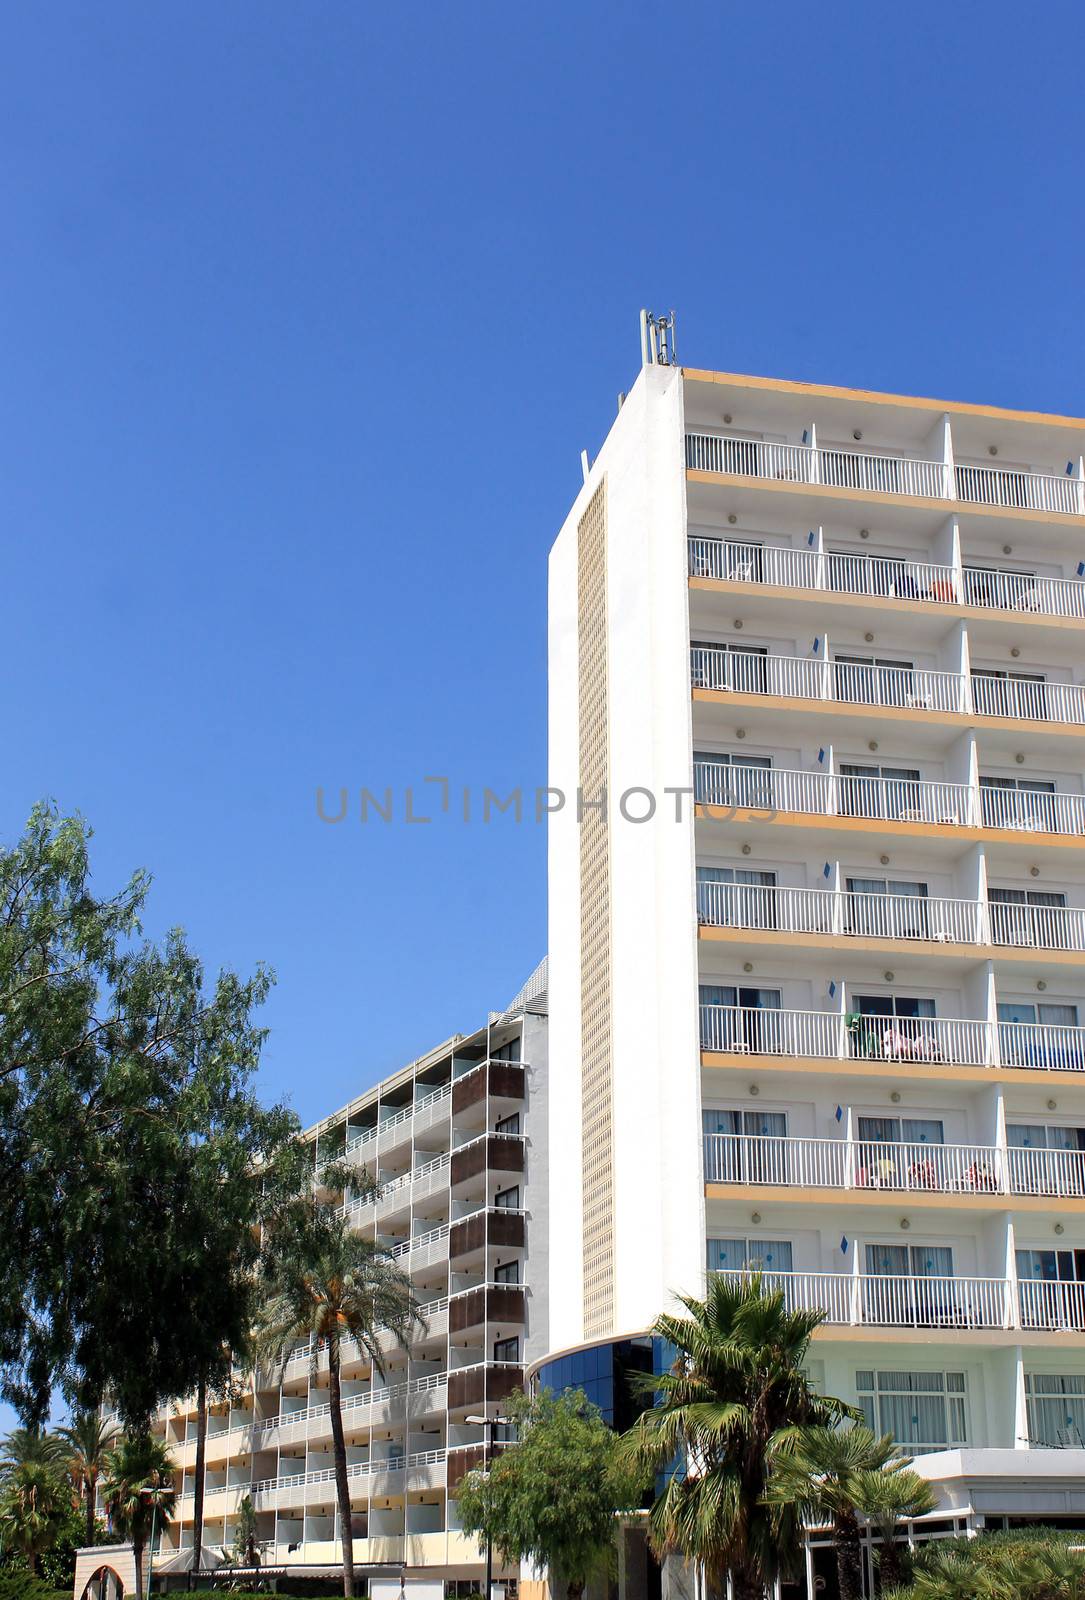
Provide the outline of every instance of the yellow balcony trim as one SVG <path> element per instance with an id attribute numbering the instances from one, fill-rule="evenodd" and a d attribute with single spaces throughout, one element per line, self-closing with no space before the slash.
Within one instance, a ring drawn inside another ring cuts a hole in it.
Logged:
<path id="1" fill-rule="evenodd" d="M 1085 618 L 1048 615 L 1041 612 L 992 607 L 969 606 L 955 602 L 919 598 L 906 600 L 888 596 L 860 595 L 828 589 L 818 589 L 690 575 L 688 579 L 689 590 L 746 598 L 762 596 L 791 604 L 797 601 L 818 604 L 838 604 L 864 611 L 873 606 L 887 614 L 914 615 L 918 612 L 929 616 L 974 621 L 989 618 L 999 621 L 1080 630 L 1085 624 Z"/>
<path id="2" fill-rule="evenodd" d="M 715 806 L 698 803 L 695 807 L 695 819 L 706 823 L 741 822 L 744 827 L 753 824 L 781 827 L 814 828 L 877 836 L 910 837 L 933 839 L 943 838 L 978 843 L 1009 843 L 1020 847 L 1024 839 L 1031 845 L 1080 851 L 1083 842 L 1078 835 L 1032 832 L 1025 834 L 1018 830 L 985 828 L 968 825 L 931 823 L 811 813 L 776 812 L 769 815 L 764 807 L 737 807 Z"/>
<path id="3" fill-rule="evenodd" d="M 973 1065 L 955 1063 L 897 1062 L 876 1058 L 829 1058 L 700 1051 L 701 1067 L 712 1072 L 758 1073 L 796 1073 L 852 1077 L 899 1082 L 957 1082 L 977 1085 L 1000 1082 L 1019 1086 L 1050 1087 L 1057 1078 L 1060 1094 L 1073 1089 L 1085 1090 L 1085 1073 L 1057 1072 L 1042 1077 L 1038 1068 Z"/>
<path id="4" fill-rule="evenodd" d="M 1070 724 L 1033 719 L 996 717 L 979 714 L 936 711 L 919 707 L 880 706 L 856 702 L 744 693 L 693 687 L 691 693 L 694 703 L 734 707 L 743 710 L 790 710 L 808 716 L 816 708 L 818 714 L 868 721 L 873 717 L 946 727 L 985 731 L 1028 732 L 1053 737 L 1081 738 L 1085 733 L 1085 724 Z"/>
<path id="5" fill-rule="evenodd" d="M 952 514 L 1009 517 L 1013 520 L 1080 529 L 1083 520 L 1080 515 L 991 505 L 945 497 L 936 498 L 888 492 L 846 488 L 830 485 L 738 474 L 723 474 L 700 469 L 686 468 L 686 479 L 689 484 L 753 488 L 786 495 L 799 495 L 852 504 L 857 502 L 875 507 L 889 505 L 937 512 L 944 516 Z"/>
<path id="6" fill-rule="evenodd" d="M 754 1201 L 758 1203 L 808 1206 L 815 1204 L 842 1204 L 850 1206 L 888 1206 L 896 1209 L 925 1210 L 951 1209 L 1008 1212 L 1049 1212 L 1085 1214 L 1085 1196 L 1030 1196 L 990 1192 L 949 1192 L 937 1190 L 899 1190 L 873 1187 L 799 1186 L 746 1183 L 725 1184 L 707 1182 L 704 1187 L 705 1200 L 739 1203 Z"/>
<path id="7" fill-rule="evenodd" d="M 1085 419 L 1068 416 L 926 397 L 908 396 L 833 385 L 822 385 L 789 380 L 681 367 L 682 377 L 691 382 L 702 382 L 755 391 L 780 393 L 801 397 L 840 399 L 853 402 L 944 413 L 1021 423 L 1063 427 L 1085 431 Z"/>
<path id="8" fill-rule="evenodd" d="M 1035 949 L 1031 947 L 914 940 L 879 939 L 859 935 L 804 933 L 780 930 L 721 927 L 703 924 L 698 926 L 698 935 L 702 941 L 762 946 L 779 949 L 825 950 L 843 953 L 852 952 L 905 956 L 925 950 L 933 961 L 952 958 L 976 961 L 991 959 L 1006 962 L 1025 962 L 1034 966 L 1039 959 L 1046 965 L 1077 966 L 1085 964 L 1085 950 Z"/>

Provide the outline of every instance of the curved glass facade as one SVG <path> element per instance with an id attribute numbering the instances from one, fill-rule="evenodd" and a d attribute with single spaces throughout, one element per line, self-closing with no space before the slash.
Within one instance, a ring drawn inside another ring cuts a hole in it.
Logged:
<path id="1" fill-rule="evenodd" d="M 617 1431 L 625 1431 L 650 1403 L 650 1397 L 643 1395 L 635 1381 L 635 1375 L 662 1371 L 664 1366 L 663 1342 L 648 1335 L 583 1347 L 542 1364 L 534 1376 L 535 1387 L 559 1393 L 571 1389 L 580 1389 L 598 1408 L 609 1425 Z"/>

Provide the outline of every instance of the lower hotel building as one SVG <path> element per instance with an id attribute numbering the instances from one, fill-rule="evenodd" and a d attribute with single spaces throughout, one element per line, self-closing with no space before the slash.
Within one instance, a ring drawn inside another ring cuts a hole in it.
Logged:
<path id="1" fill-rule="evenodd" d="M 367 1171 L 379 1186 L 375 1199 L 342 1198 L 358 1231 L 387 1245 L 410 1273 L 428 1328 L 406 1352 L 389 1336 L 383 1377 L 360 1351 L 343 1351 L 343 1393 L 358 1591 L 431 1600 L 477 1593 L 483 1588 L 484 1552 L 458 1529 L 456 1487 L 466 1471 L 485 1462 L 485 1428 L 467 1419 L 498 1415 L 510 1390 L 523 1385 L 525 1365 L 547 1349 L 546 1080 L 547 1029 L 545 962 L 510 1007 L 473 1034 L 455 1036 L 308 1131 L 316 1171 L 334 1154 Z M 233 1546 L 239 1500 L 252 1496 L 263 1579 L 341 1578 L 341 1548 L 333 1473 L 327 1366 L 307 1345 L 293 1350 L 282 1374 L 249 1381 L 232 1405 L 211 1406 L 206 1449 L 203 1566 L 214 1566 Z M 158 1428 L 177 1460 L 178 1511 L 154 1557 L 160 1580 L 192 1566 L 196 1410 L 192 1400 L 159 1415 Z M 495 1564 L 496 1591 L 515 1594 L 518 1574 Z"/>
<path id="2" fill-rule="evenodd" d="M 894 1436 L 939 1493 L 927 1534 L 1040 1521 L 1085 1528 L 1085 423 L 1062 417 L 694 370 L 675 365 L 665 329 L 646 323 L 644 364 L 578 494 L 550 556 L 550 784 L 570 798 L 550 819 L 550 1119 L 550 1180 L 550 1349 L 539 1380 L 614 1386 L 676 1291 L 701 1293 L 710 1275 L 763 1273 L 793 1305 L 825 1314 L 813 1343 L 812 1377 Z"/>

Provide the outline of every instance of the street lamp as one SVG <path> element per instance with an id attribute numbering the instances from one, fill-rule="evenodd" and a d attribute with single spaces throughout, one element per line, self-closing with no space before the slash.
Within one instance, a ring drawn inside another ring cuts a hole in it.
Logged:
<path id="1" fill-rule="evenodd" d="M 491 1417 L 484 1415 L 469 1415 L 464 1419 L 467 1425 L 482 1426 L 486 1431 L 484 1446 L 484 1469 L 487 1481 L 487 1512 L 489 1512 L 488 1480 L 493 1449 L 494 1430 L 499 1426 L 508 1426 L 511 1419 L 498 1415 Z M 486 1551 L 486 1568 L 485 1587 L 483 1600 L 491 1600 L 492 1578 L 492 1542 L 487 1528 Z"/>
<path id="2" fill-rule="evenodd" d="M 154 1551 L 154 1542 L 156 1527 L 157 1509 L 160 1497 L 163 1491 L 163 1485 L 149 1484 L 140 1488 L 138 1492 L 140 1499 L 149 1498 L 152 1505 L 152 1518 L 148 1550 L 147 1569 L 146 1600 L 151 1600 Z"/>

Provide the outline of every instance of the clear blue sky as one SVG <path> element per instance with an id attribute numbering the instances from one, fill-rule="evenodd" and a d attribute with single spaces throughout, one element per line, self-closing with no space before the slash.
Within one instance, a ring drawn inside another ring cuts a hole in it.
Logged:
<path id="1" fill-rule="evenodd" d="M 579 449 L 595 450 L 639 361 L 638 308 L 678 308 L 680 356 L 691 364 L 1084 413 L 1082 5 L 976 4 L 393 5 L 351 0 L 91 0 L 7 5 L 1 74 L 0 475 L 4 505 L 5 734 L 0 832 L 10 839 L 36 797 L 49 795 L 93 821 L 100 888 L 141 864 L 155 873 L 150 932 L 181 921 L 213 966 L 268 961 L 279 971 L 262 1085 L 311 1120 L 512 994 L 545 948 L 544 832 L 530 824 L 321 825 L 314 789 L 402 786 L 437 772 L 474 789 L 544 782 L 546 550 L 579 483 Z"/>

